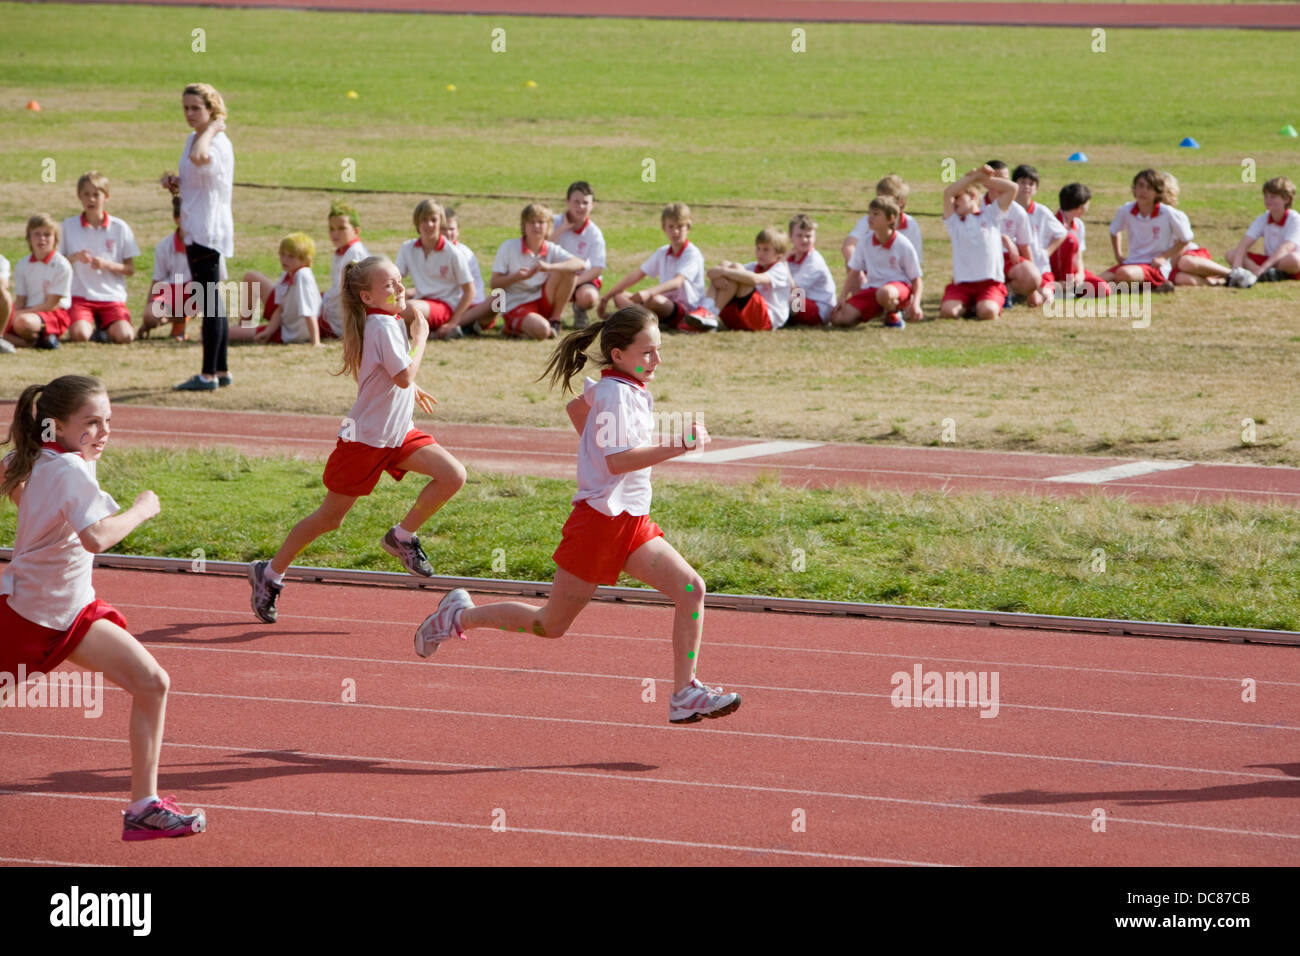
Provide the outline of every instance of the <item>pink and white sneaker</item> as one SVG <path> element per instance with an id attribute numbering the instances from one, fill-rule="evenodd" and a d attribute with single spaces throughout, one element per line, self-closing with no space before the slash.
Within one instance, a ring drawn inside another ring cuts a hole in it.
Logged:
<path id="1" fill-rule="evenodd" d="M 706 718 L 716 718 L 725 716 L 735 712 L 741 705 L 741 696 L 736 693 L 724 693 L 722 687 L 708 688 L 697 679 L 693 679 L 690 686 L 674 694 L 670 700 L 670 723 L 694 723 Z"/>
<path id="2" fill-rule="evenodd" d="M 428 657 L 435 653 L 440 643 L 457 635 L 463 640 L 468 639 L 460 627 L 460 617 L 464 610 L 475 605 L 465 589 L 457 588 L 446 594 L 433 614 L 429 615 L 416 631 L 414 640 L 415 650 L 420 657 Z"/>
<path id="3" fill-rule="evenodd" d="M 123 841 L 131 841 L 183 837 L 204 832 L 206 828 L 206 817 L 203 810 L 197 809 L 188 815 L 176 804 L 174 795 L 156 800 L 138 815 L 124 811 Z"/>

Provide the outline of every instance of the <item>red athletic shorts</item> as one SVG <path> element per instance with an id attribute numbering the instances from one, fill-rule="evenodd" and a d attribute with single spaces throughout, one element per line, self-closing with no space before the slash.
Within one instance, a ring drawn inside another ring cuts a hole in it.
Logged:
<path id="1" fill-rule="evenodd" d="M 1264 254 L 1250 252 L 1245 253 L 1253 263 L 1260 265 L 1266 262 L 1268 257 Z M 1289 278 L 1293 280 L 1300 280 L 1300 272 L 1289 274 Z"/>
<path id="2" fill-rule="evenodd" d="M 1193 250 L 1186 250 L 1178 257 L 1187 256 L 1206 259 L 1212 261 L 1213 257 L 1209 250 L 1202 248 L 1198 248 Z M 1169 281 L 1174 281 L 1180 270 L 1177 267 L 1177 261 L 1175 261 L 1169 277 Z"/>
<path id="3" fill-rule="evenodd" d="M 546 297 L 544 287 L 541 296 L 537 299 L 522 304 L 504 314 L 504 335 L 521 335 L 521 325 L 524 318 L 531 313 L 536 313 L 549 320 L 553 307 Z"/>
<path id="4" fill-rule="evenodd" d="M 805 298 L 805 309 L 801 312 L 797 312 L 791 309 L 787 325 L 798 325 L 819 326 L 823 324 L 819 305 L 811 300 Z"/>
<path id="5" fill-rule="evenodd" d="M 327 489 L 338 494 L 356 497 L 368 495 L 373 489 L 384 471 L 400 482 L 406 471 L 396 466 L 420 448 L 437 443 L 433 437 L 417 429 L 410 429 L 400 446 L 384 448 L 339 439 L 327 462 L 322 480 Z"/>
<path id="6" fill-rule="evenodd" d="M 151 302 L 162 300 L 165 313 L 175 317 L 180 317 L 183 312 L 187 297 L 186 282 L 167 283 L 160 280 L 154 282 L 149 300 Z"/>
<path id="7" fill-rule="evenodd" d="M 1122 265 L 1112 265 L 1105 271 L 1113 271 L 1117 269 L 1127 267 L 1140 269 L 1142 274 L 1137 281 L 1149 283 L 1156 287 L 1164 285 L 1167 281 L 1158 268 L 1150 263 L 1127 263 Z"/>
<path id="8" fill-rule="evenodd" d="M 1009 277 L 1011 270 L 1023 260 L 1018 253 L 1012 253 L 1004 250 L 1004 276 Z"/>
<path id="9" fill-rule="evenodd" d="M 588 583 L 610 585 L 615 584 L 629 557 L 645 543 L 663 534 L 659 526 L 647 516 L 634 516 L 624 513 L 611 517 L 600 512 L 581 500 L 575 506 L 562 530 L 562 541 L 552 558 L 560 568 Z"/>
<path id="10" fill-rule="evenodd" d="M 330 339 L 339 339 L 340 337 L 336 335 L 331 325 L 322 313 L 317 319 L 320 340 L 323 341 Z"/>
<path id="11" fill-rule="evenodd" d="M 67 330 L 72 322 L 67 310 L 63 309 L 43 312 L 34 312 L 43 322 L 45 334 L 53 334 L 61 337 Z M 32 312 L 32 310 L 14 305 L 9 320 L 2 332 L 7 333 L 12 332 L 13 317 L 20 312 Z"/>
<path id="12" fill-rule="evenodd" d="M 877 299 L 878 287 L 869 287 L 860 291 L 848 299 L 847 304 L 861 313 L 861 320 L 866 321 L 880 314 L 882 309 Z M 892 287 L 899 293 L 899 309 L 903 308 L 910 300 L 912 292 L 911 286 L 901 282 L 890 282 L 885 285 Z"/>
<path id="13" fill-rule="evenodd" d="M 75 295 L 68 310 L 70 324 L 80 321 L 92 322 L 97 329 L 103 330 L 120 321 L 131 322 L 130 312 L 124 303 L 118 302 L 92 301 Z"/>
<path id="14" fill-rule="evenodd" d="M 734 298 L 722 307 L 719 317 L 723 324 L 729 329 L 754 331 L 771 330 L 772 325 L 766 300 L 755 290 L 740 303 Z"/>
<path id="15" fill-rule="evenodd" d="M 19 664 L 24 665 L 29 673 L 39 671 L 45 674 L 60 664 L 77 648 L 93 623 L 100 619 L 106 619 L 125 629 L 127 625 L 124 616 L 111 605 L 97 599 L 82 609 L 70 628 L 65 631 L 44 627 L 28 620 L 9 607 L 7 595 L 0 595 L 0 663 L 0 671 L 16 676 Z"/>
<path id="16" fill-rule="evenodd" d="M 576 295 L 577 291 L 586 285 L 592 285 L 598 292 L 602 287 L 602 278 L 599 276 L 591 280 L 576 285 L 570 300 L 571 302 Z"/>
<path id="17" fill-rule="evenodd" d="M 1005 284 L 993 279 L 973 282 L 951 283 L 946 286 L 941 301 L 961 301 L 965 313 L 972 314 L 977 303 L 986 300 L 995 302 L 1000 308 L 1005 304 L 1007 293 Z"/>
<path id="18" fill-rule="evenodd" d="M 1049 270 L 1042 273 L 1042 279 L 1040 283 L 1040 288 L 1047 289 L 1053 286 L 1055 281 L 1053 273 Z"/>
<path id="19" fill-rule="evenodd" d="M 420 300 L 426 303 L 429 308 L 428 324 L 431 331 L 438 329 L 449 321 L 454 311 L 450 305 L 439 299 L 424 298 Z"/>

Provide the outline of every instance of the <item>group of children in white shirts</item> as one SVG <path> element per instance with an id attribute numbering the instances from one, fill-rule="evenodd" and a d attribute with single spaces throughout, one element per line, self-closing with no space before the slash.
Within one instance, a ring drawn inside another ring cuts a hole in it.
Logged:
<path id="1" fill-rule="evenodd" d="M 609 305 L 645 304 L 669 331 L 764 330 L 805 326 L 851 326 L 878 317 L 891 329 L 922 319 L 922 235 L 917 217 L 906 215 L 908 185 L 893 174 L 876 183 L 876 197 L 841 246 L 846 276 L 840 287 L 815 244 L 817 223 L 804 213 L 793 216 L 786 231 L 766 227 L 756 236 L 754 261 L 742 264 L 725 260 L 710 269 L 689 237 L 692 211 L 680 201 L 663 207 L 660 224 L 668 241 L 607 291 L 601 291 L 607 251 L 603 233 L 591 219 L 594 193 L 586 181 L 571 183 L 561 214 L 534 202 L 521 212 L 520 238 L 505 241 L 497 251 L 487 287 L 474 252 L 460 242 L 457 214 L 426 198 L 414 210 L 415 237 L 403 243 L 394 262 L 413 287 L 405 320 L 419 311 L 438 340 L 480 334 L 501 321 L 504 335 L 541 339 L 558 334 L 565 309 L 572 305 L 575 329 L 585 327 L 592 309 L 603 316 Z M 1037 307 L 1065 288 L 1075 295 L 1107 296 L 1117 283 L 1148 283 L 1159 292 L 1181 285 L 1251 286 L 1257 281 L 1300 277 L 1300 214 L 1292 210 L 1295 185 L 1283 176 L 1263 185 L 1265 209 L 1221 263 L 1195 242 L 1188 217 L 1177 208 L 1178 182 L 1170 173 L 1144 169 L 1132 179 L 1133 200 L 1122 205 L 1109 226 L 1115 263 L 1099 275 L 1084 268 L 1085 224 L 1092 193 L 1079 182 L 1061 188 L 1056 213 L 1035 200 L 1040 178 L 1032 166 L 991 162 L 946 187 L 942 218 L 952 244 L 953 278 L 941 294 L 940 317 L 993 319 L 1018 296 Z M 125 287 L 139 250 L 129 224 L 107 213 L 108 180 L 94 170 L 79 178 L 77 192 L 84 211 L 58 224 L 46 214 L 30 218 L 26 231 L 31 255 L 18 262 L 9 294 L 9 263 L 0 255 L 0 350 L 24 345 L 57 349 L 60 340 L 127 343 L 170 321 L 172 338 L 185 339 L 187 318 L 201 311 L 202 295 L 192 288 L 174 199 L 176 230 L 155 248 L 153 283 L 138 333 L 132 328 Z M 314 344 L 343 335 L 339 291 L 344 267 L 367 256 L 355 208 L 336 201 L 327 218 L 333 252 L 328 291 L 322 296 L 312 270 L 316 245 L 306 233 L 296 232 L 280 241 L 280 279 L 249 271 L 234 340 Z M 647 277 L 655 284 L 627 292 Z M 1249 251 L 1263 239 L 1263 252 Z"/>

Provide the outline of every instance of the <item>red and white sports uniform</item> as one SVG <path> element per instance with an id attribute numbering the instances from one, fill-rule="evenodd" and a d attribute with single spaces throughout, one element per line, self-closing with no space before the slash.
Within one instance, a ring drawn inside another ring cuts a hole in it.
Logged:
<path id="1" fill-rule="evenodd" d="M 21 663 L 30 671 L 49 671 L 73 652 L 93 621 L 106 617 L 124 627 L 125 619 L 111 606 L 96 600 L 92 582 L 93 556 L 82 546 L 78 533 L 118 511 L 118 504 L 97 485 L 94 462 L 86 462 L 81 455 L 45 446 L 34 463 L 19 506 L 12 557 L 0 581 L 0 670 L 13 674 Z"/>
<path id="2" fill-rule="evenodd" d="M 356 497 L 369 494 L 385 470 L 397 481 L 406 473 L 396 466 L 418 448 L 435 443 L 433 438 L 414 427 L 415 386 L 398 387 L 393 379 L 411 364 L 404 322 L 395 314 L 369 312 L 366 318 L 358 376 L 357 398 L 340 428 L 335 449 L 326 464 L 322 483 L 332 492 Z"/>
<path id="3" fill-rule="evenodd" d="M 1288 208 L 1280 221 L 1274 220 L 1269 212 L 1262 213 L 1253 221 L 1246 234 L 1252 242 L 1262 237 L 1264 241 L 1264 254 L 1246 253 L 1255 263 L 1262 264 L 1284 244 L 1290 242 L 1296 245 L 1294 252 L 1300 252 L 1300 213 Z"/>
<path id="4" fill-rule="evenodd" d="M 835 280 L 824 258 L 814 247 L 800 259 L 793 254 L 787 256 L 786 261 L 791 274 L 792 286 L 803 290 L 805 307 L 803 312 L 798 312 L 791 306 L 790 321 L 805 324 L 828 323 L 837 301 Z"/>
<path id="5" fill-rule="evenodd" d="M 279 329 L 269 339 L 285 343 L 309 342 L 311 338 L 306 319 L 309 315 L 314 318 L 320 314 L 321 298 L 314 274 L 309 266 L 302 266 L 291 275 L 284 272 L 274 287 L 263 309 L 264 325 L 278 306 L 282 310 Z"/>
<path id="6" fill-rule="evenodd" d="M 66 218 L 61 227 L 60 251 L 73 265 L 72 296 L 95 302 L 112 302 L 125 303 L 127 299 L 127 287 L 125 277 L 104 271 L 96 271 L 89 263 L 71 261 L 72 254 L 85 251 L 99 258 L 118 263 L 134 258 L 141 253 L 131 229 L 123 220 L 105 213 L 102 222 L 94 224 L 89 223 L 84 214 Z"/>
<path id="7" fill-rule="evenodd" d="M 343 339 L 343 318 L 341 300 L 341 291 L 343 272 L 348 264 L 361 261 L 370 255 L 359 238 L 353 240 L 343 247 L 335 250 L 332 256 L 329 288 L 322 297 L 321 314 L 324 320 L 320 329 L 322 338 L 329 336 Z"/>
<path id="8" fill-rule="evenodd" d="M 873 232 L 868 239 L 857 244 L 848 263 L 849 270 L 860 270 L 866 273 L 867 286 L 850 298 L 848 304 L 858 311 L 864 319 L 872 318 L 881 311 L 876 295 L 878 288 L 893 284 L 898 290 L 900 308 L 908 303 L 916 280 L 922 276 L 922 271 L 914 249 L 901 232 L 893 231 L 885 242 L 881 242 Z"/>
<path id="9" fill-rule="evenodd" d="M 603 271 L 606 266 L 606 246 L 602 231 L 588 218 L 580 227 L 566 231 L 553 240 L 572 255 L 584 261 L 587 269 L 597 268 Z M 555 215 L 554 229 L 558 230 L 565 220 L 565 212 Z"/>
<path id="10" fill-rule="evenodd" d="M 1066 232 L 1065 238 L 1057 249 L 1049 258 L 1050 275 L 1058 282 L 1064 282 L 1067 276 L 1077 276 L 1082 271 L 1083 275 L 1082 284 L 1098 295 L 1109 295 L 1109 286 L 1093 273 L 1081 269 L 1082 253 L 1086 248 L 1086 229 L 1084 221 L 1080 218 L 1074 218 L 1068 225 L 1059 210 L 1054 217 Z"/>
<path id="11" fill-rule="evenodd" d="M 522 238 L 504 241 L 497 251 L 492 268 L 493 273 L 508 275 L 522 269 L 531 267 L 540 261 L 550 263 L 564 262 L 574 257 L 564 248 L 553 242 L 545 241 L 535 255 L 527 247 L 526 240 Z M 540 270 L 529 278 L 505 287 L 502 312 L 507 314 L 524 305 L 542 300 L 543 287 L 551 274 Z"/>
<path id="12" fill-rule="evenodd" d="M 681 274 L 685 279 L 684 283 L 676 289 L 666 293 L 665 297 L 680 306 L 682 310 L 689 312 L 699 307 L 705 297 L 706 283 L 705 261 L 702 254 L 694 244 L 687 240 L 679 253 L 673 254 L 670 243 L 660 247 L 640 265 L 640 271 L 654 280 L 656 284 L 662 284 Z"/>
<path id="13" fill-rule="evenodd" d="M 67 311 L 71 301 L 72 264 L 57 251 L 52 251 L 44 260 L 37 260 L 31 255 L 18 260 L 14 268 L 14 313 L 21 311 L 33 311 L 51 295 L 59 296 L 55 310 L 38 313 L 44 321 L 46 334 L 62 335 L 72 322 Z"/>
<path id="14" fill-rule="evenodd" d="M 1007 215 L 996 202 L 983 206 L 978 212 L 961 216 L 955 213 L 943 221 L 952 243 L 954 283 L 990 281 L 1004 282 L 1002 230 Z"/>
<path id="15" fill-rule="evenodd" d="M 760 267 L 756 261 L 743 265 L 747 271 L 772 276 L 772 285 L 755 284 L 749 294 L 743 297 L 743 302 L 736 298 L 731 299 L 721 310 L 719 317 L 726 327 L 737 330 L 756 331 L 774 330 L 784 326 L 789 317 L 790 277 L 788 266 L 784 260 L 779 260 L 767 267 Z"/>
<path id="16" fill-rule="evenodd" d="M 614 584 L 628 557 L 646 542 L 663 533 L 648 516 L 652 497 L 649 467 L 616 475 L 610 472 L 606 460 L 608 455 L 654 444 L 653 399 L 644 384 L 613 369 L 605 369 L 599 382 L 586 379 L 583 396 L 590 409 L 580 442 L 577 470 L 578 489 L 572 501 L 574 508 L 563 529 L 563 539 L 553 556 L 558 566 L 588 583 Z"/>
<path id="17" fill-rule="evenodd" d="M 901 213 L 894 229 L 906 238 L 913 248 L 918 264 L 922 263 L 922 242 L 920 226 L 915 217 L 908 217 L 905 213 Z M 867 241 L 874 233 L 869 224 L 867 216 L 862 216 L 849 234 L 860 244 Z"/>
<path id="18" fill-rule="evenodd" d="M 1110 235 L 1117 235 L 1124 231 L 1128 238 L 1128 251 L 1123 264 L 1150 264 L 1154 258 L 1174 245 L 1177 241 L 1190 241 L 1194 236 L 1187 216 L 1171 205 L 1156 203 L 1150 216 L 1140 215 L 1135 200 L 1122 205 L 1109 226 Z"/>
<path id="19" fill-rule="evenodd" d="M 1029 244 L 1032 262 L 1039 271 L 1044 274 L 1045 281 L 1051 281 L 1047 277 L 1051 272 L 1051 265 L 1046 249 L 1053 242 L 1066 235 L 1066 229 L 1053 213 L 1041 204 L 1031 201 L 1028 207 L 1024 208 L 1029 224 L 1031 240 Z M 1018 207 L 1019 203 L 1012 203 Z"/>
<path id="20" fill-rule="evenodd" d="M 427 250 L 421 245 L 418 237 L 402 244 L 395 260 L 396 267 L 401 275 L 412 277 L 416 295 L 407 297 L 443 302 L 452 310 L 459 304 L 462 295 L 460 287 L 466 283 L 472 283 L 471 275 L 460 250 L 443 236 L 439 236 L 436 244 L 432 250 Z"/>
<path id="21" fill-rule="evenodd" d="M 189 292 L 185 287 L 192 279 L 184 242 L 177 230 L 159 242 L 155 248 L 150 301 L 163 298 L 170 312 L 175 315 L 180 315 Z M 225 257 L 220 257 L 220 280 L 227 280 Z M 194 295 L 201 295 L 201 291 L 196 291 Z"/>

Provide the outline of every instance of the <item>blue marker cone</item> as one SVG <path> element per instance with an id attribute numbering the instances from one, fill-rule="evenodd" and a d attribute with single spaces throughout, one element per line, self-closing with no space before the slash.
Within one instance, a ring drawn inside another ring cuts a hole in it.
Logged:
<path id="1" fill-rule="evenodd" d="M 1180 147 L 1189 148 L 1199 148 L 1199 144 L 1193 137 L 1186 137 L 1179 143 Z"/>
<path id="2" fill-rule="evenodd" d="M 1088 161 L 1086 154 L 1082 152 L 1074 152 L 1068 158 L 1068 162 L 1078 162 L 1082 163 Z"/>

